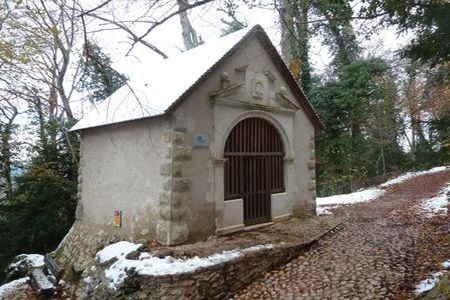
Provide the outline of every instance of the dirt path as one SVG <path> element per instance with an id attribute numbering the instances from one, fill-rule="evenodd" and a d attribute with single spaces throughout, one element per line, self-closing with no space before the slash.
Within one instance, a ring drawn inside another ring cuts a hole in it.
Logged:
<path id="1" fill-rule="evenodd" d="M 441 259 L 450 259 L 450 219 L 448 215 L 431 218 L 424 217 L 415 206 L 425 199 L 435 196 L 450 180 L 450 170 L 443 172 L 425 175 L 411 179 L 403 183 L 390 187 L 385 195 L 372 202 L 350 205 L 336 209 L 332 212 L 344 218 L 344 228 L 321 241 L 304 255 L 295 259 L 285 266 L 269 273 L 262 279 L 253 283 L 235 295 L 234 299 L 408 299 L 413 298 L 414 285 L 436 266 Z"/>

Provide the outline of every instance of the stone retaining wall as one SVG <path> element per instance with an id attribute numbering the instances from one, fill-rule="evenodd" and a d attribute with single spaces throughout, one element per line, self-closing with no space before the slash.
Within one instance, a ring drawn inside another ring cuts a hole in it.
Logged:
<path id="1" fill-rule="evenodd" d="M 235 292 L 261 277 L 267 272 L 289 262 L 309 248 L 317 241 L 325 235 L 338 229 L 338 224 L 320 236 L 306 243 L 298 244 L 283 244 L 278 247 L 247 252 L 237 259 L 209 267 L 200 269 L 191 273 L 161 276 L 146 276 L 135 274 L 131 270 L 123 284 L 116 291 L 108 288 L 107 281 L 104 277 L 104 271 L 107 266 L 95 266 L 90 275 L 91 280 L 83 282 L 82 290 L 79 294 L 81 299 L 105 299 L 109 297 L 116 299 L 225 299 L 232 296 Z"/>

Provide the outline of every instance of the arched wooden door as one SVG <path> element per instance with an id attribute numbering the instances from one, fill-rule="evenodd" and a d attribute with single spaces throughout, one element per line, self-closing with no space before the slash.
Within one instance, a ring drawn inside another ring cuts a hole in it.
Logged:
<path id="1" fill-rule="evenodd" d="M 271 194 L 285 191 L 284 182 L 284 171 L 283 167 L 284 149 L 282 140 L 278 131 L 272 124 L 265 120 L 260 118 L 247 118 L 237 124 L 232 130 L 227 139 L 224 152 L 224 158 L 226 159 L 224 185 L 225 183 L 225 200 L 242 198 L 244 205 L 244 222 L 245 226 L 267 222 L 271 220 Z"/>

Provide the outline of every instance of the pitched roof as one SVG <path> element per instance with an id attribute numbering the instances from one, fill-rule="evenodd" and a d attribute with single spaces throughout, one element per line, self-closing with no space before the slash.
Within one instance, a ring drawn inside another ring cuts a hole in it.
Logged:
<path id="1" fill-rule="evenodd" d="M 272 58 L 279 71 L 283 74 L 287 83 L 295 95 L 300 104 L 317 129 L 322 129 L 322 124 L 301 90 L 298 86 L 273 45 L 261 26 L 257 25 L 250 29 L 245 29 L 208 42 L 174 57 L 164 60 L 157 64 L 151 65 L 137 76 L 131 78 L 126 85 L 122 87 L 107 99 L 99 104 L 76 124 L 70 130 L 78 130 L 158 116 L 171 112 L 213 73 L 227 57 L 231 55 L 244 43 L 253 37 L 257 37 L 263 46 Z"/>

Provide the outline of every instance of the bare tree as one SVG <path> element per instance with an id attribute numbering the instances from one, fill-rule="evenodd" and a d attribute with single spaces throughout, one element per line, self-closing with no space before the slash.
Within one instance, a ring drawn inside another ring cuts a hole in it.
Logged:
<path id="1" fill-rule="evenodd" d="M 36 104 L 39 104 L 38 116 L 42 113 L 42 120 L 49 120 L 60 127 L 62 131 L 66 130 L 62 124 L 67 121 L 71 122 L 75 120 L 70 102 L 78 77 L 77 58 L 78 54 L 75 48 L 81 33 L 81 26 L 78 19 L 78 12 L 75 8 L 76 2 L 63 0 L 53 0 L 49 1 L 37 0 L 29 0 L 19 6 L 2 29 L 10 35 L 3 35 L 3 42 L 7 44 L 16 43 L 7 56 L 3 56 L 1 61 L 0 88 L 0 96 L 4 98 L 10 96 L 20 100 L 19 105 L 28 107 L 36 110 Z M 38 126 L 41 137 L 45 126 Z M 47 138 L 56 142 L 56 134 Z M 72 154 L 76 159 L 75 148 Z"/>
<path id="2" fill-rule="evenodd" d="M 141 1 L 128 2 L 123 7 L 123 2 L 111 0 L 108 0 L 93 8 L 87 9 L 84 4 L 78 3 L 79 11 L 81 17 L 87 17 L 101 21 L 101 28 L 92 30 L 89 28 L 85 29 L 90 33 L 105 30 L 122 30 L 128 37 L 130 46 L 127 54 L 128 56 L 137 44 L 142 45 L 164 58 L 169 57 L 153 43 L 149 41 L 149 37 L 150 33 L 173 17 L 180 16 L 180 20 L 183 30 L 183 38 L 185 42 L 186 48 L 199 43 L 200 41 L 187 16 L 188 11 L 214 1 L 215 0 L 198 0 L 190 3 L 186 0 L 168 1 L 151 0 L 143 2 Z M 139 12 L 130 19 L 119 15 L 116 11 L 121 9 L 128 11 Z M 142 9 L 135 9 L 139 7 Z"/>
<path id="3" fill-rule="evenodd" d="M 191 24 L 189 19 L 188 16 L 188 12 L 189 4 L 187 0 L 177 0 L 177 2 L 179 9 L 180 24 L 182 29 L 182 34 L 183 40 L 186 50 L 192 49 L 193 48 L 199 45 L 202 42 L 199 39 L 195 30 Z"/>
<path id="4" fill-rule="evenodd" d="M 0 162 L 1 168 L 0 173 L 3 183 L 3 190 L 6 196 L 6 199 L 10 199 L 13 191 L 12 174 L 11 175 L 12 157 L 13 150 L 11 147 L 11 142 L 14 129 L 14 122 L 19 113 L 19 112 L 15 104 L 9 99 L 2 98 L 0 102 L 0 147 Z"/>

